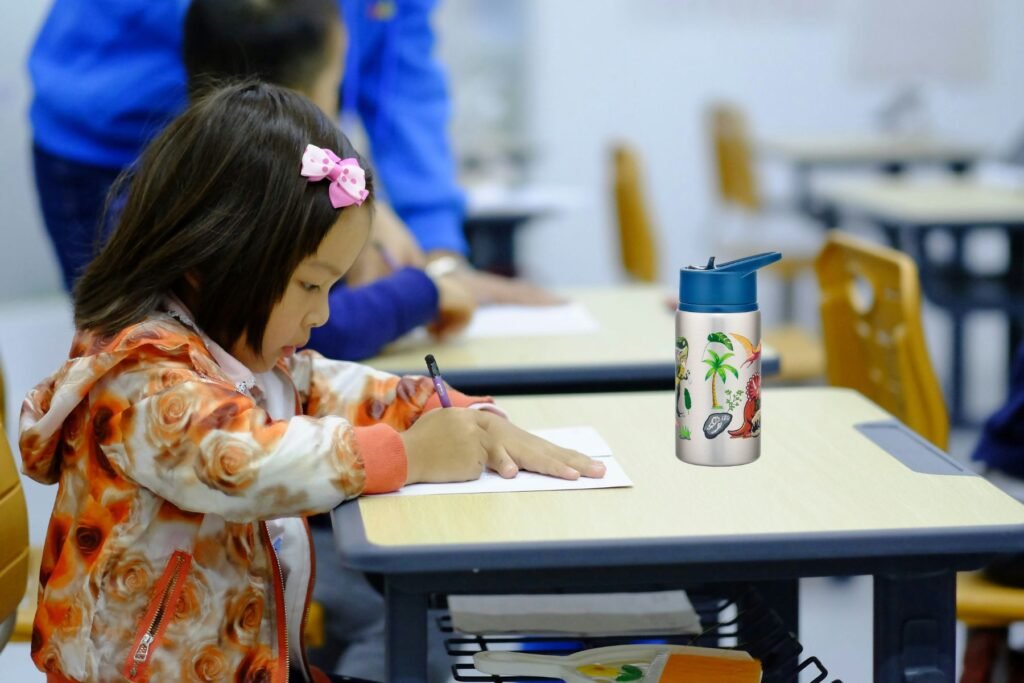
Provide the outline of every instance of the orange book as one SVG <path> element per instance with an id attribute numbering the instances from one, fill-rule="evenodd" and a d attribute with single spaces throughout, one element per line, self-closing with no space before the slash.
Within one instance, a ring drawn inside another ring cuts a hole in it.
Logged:
<path id="1" fill-rule="evenodd" d="M 718 656 L 711 656 L 684 654 L 659 655 L 652 664 L 652 674 L 656 673 L 660 658 L 667 657 L 659 677 L 659 683 L 693 683 L 698 681 L 702 683 L 759 683 L 762 679 L 762 668 L 759 660 L 726 658 Z M 650 680 L 655 680 L 652 675 Z"/>

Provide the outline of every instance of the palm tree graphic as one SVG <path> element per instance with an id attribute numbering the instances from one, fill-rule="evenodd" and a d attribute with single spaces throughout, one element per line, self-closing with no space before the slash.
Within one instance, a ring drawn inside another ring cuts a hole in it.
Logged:
<path id="1" fill-rule="evenodd" d="M 712 396 L 713 408 L 718 409 L 723 408 L 719 404 L 717 394 L 716 383 L 718 378 L 722 379 L 724 384 L 727 380 L 727 371 L 732 373 L 734 377 L 739 378 L 738 371 L 735 367 L 726 363 L 728 359 L 735 355 L 731 352 L 720 355 L 711 349 L 707 349 L 707 353 L 711 358 L 704 358 L 702 362 L 710 366 L 705 376 L 705 380 L 710 378 L 712 382 Z"/>

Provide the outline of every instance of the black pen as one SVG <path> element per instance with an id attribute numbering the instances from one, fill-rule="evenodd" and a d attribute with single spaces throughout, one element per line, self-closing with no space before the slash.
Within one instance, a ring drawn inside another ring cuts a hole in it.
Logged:
<path id="1" fill-rule="evenodd" d="M 446 388 L 435 359 L 431 353 L 425 356 L 426 365 L 433 381 L 434 386 L 442 407 L 449 409 L 452 405 L 448 396 Z"/>

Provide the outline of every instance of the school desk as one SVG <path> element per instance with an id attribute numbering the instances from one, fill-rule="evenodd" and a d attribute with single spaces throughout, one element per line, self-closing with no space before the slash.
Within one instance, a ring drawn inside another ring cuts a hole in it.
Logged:
<path id="1" fill-rule="evenodd" d="M 924 295 L 949 314 L 952 328 L 950 380 L 950 413 L 954 424 L 964 423 L 963 395 L 965 346 L 964 320 L 971 312 L 996 311 L 1005 315 L 1009 323 L 1007 368 L 1024 337 L 1024 190 L 993 186 L 968 178 L 926 182 L 895 179 L 837 183 L 823 187 L 815 193 L 816 202 L 830 207 L 837 220 L 839 215 L 869 220 L 880 228 L 893 246 L 911 254 L 918 263 Z M 970 232 L 982 229 L 996 229 L 1004 232 L 1008 247 L 1007 269 L 995 275 L 979 275 L 971 271 L 965 260 L 965 245 Z M 949 263 L 935 263 L 930 257 L 926 241 L 932 233 L 945 233 L 953 245 Z"/>
<path id="2" fill-rule="evenodd" d="M 578 194 L 571 189 L 559 187 L 517 186 L 489 183 L 472 183 L 466 186 L 466 213 L 463 228 L 469 247 L 469 259 L 474 266 L 482 270 L 508 276 L 517 276 L 516 251 L 516 235 L 519 229 L 535 219 L 570 210 L 579 204 Z"/>
<path id="3" fill-rule="evenodd" d="M 446 381 L 460 390 L 476 394 L 546 394 L 668 389 L 674 387 L 674 316 L 664 303 L 671 291 L 657 286 L 636 285 L 610 288 L 569 289 L 561 293 L 569 300 L 583 304 L 601 327 L 596 333 L 527 337 L 457 339 L 441 344 L 426 340 L 413 346 L 401 344 L 366 362 L 373 367 L 399 374 L 424 374 L 424 354 L 434 353 Z M 781 362 L 776 350 L 768 348 L 762 351 L 762 372 L 766 377 L 777 373 Z"/>
<path id="4" fill-rule="evenodd" d="M 813 172 L 828 169 L 876 169 L 896 176 L 912 166 L 943 166 L 958 174 L 965 172 L 983 154 L 980 148 L 955 141 L 926 135 L 877 134 L 844 134 L 767 137 L 758 141 L 757 149 L 764 157 L 781 159 L 793 168 L 796 180 L 798 204 L 801 209 L 813 215 L 819 210 L 814 204 L 810 183 Z"/>
<path id="5" fill-rule="evenodd" d="M 913 680 L 953 682 L 955 667 L 955 571 L 981 568 L 994 553 L 1024 551 L 1024 506 L 929 445 L 859 394 L 841 388 L 767 389 L 762 397 L 762 456 L 752 464 L 727 469 L 687 465 L 675 459 L 671 392 L 499 399 L 525 428 L 595 425 L 634 484 L 633 488 L 504 494 L 368 497 L 345 503 L 333 512 L 336 542 L 344 564 L 354 569 L 383 574 L 387 604 L 390 682 L 422 681 L 426 651 L 426 613 L 429 594 L 552 592 L 562 589 L 595 592 L 746 582 L 757 585 L 796 633 L 799 577 L 874 575 L 874 681 L 882 683 Z"/>

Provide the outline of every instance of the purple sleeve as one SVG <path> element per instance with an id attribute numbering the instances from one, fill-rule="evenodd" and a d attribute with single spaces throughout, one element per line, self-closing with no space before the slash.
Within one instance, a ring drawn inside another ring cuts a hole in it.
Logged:
<path id="1" fill-rule="evenodd" d="M 418 326 L 431 322 L 438 316 L 438 290 L 425 272 L 408 266 L 387 277 L 362 286 L 352 287 L 339 284 L 330 292 L 330 318 L 324 326 L 314 329 L 308 346 L 329 358 L 343 360 L 359 360 L 375 355 L 387 344 Z"/>

